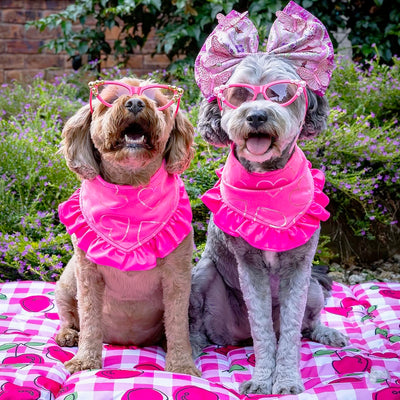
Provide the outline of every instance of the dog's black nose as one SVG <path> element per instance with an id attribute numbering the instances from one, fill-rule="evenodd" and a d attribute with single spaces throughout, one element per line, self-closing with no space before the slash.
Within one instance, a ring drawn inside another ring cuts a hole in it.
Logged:
<path id="1" fill-rule="evenodd" d="M 129 99 L 125 104 L 125 106 L 127 109 L 135 114 L 137 114 L 142 111 L 145 107 L 145 102 L 138 98 L 131 98 L 133 99 Z"/>
<path id="2" fill-rule="evenodd" d="M 250 126 L 254 127 L 252 128 L 257 128 L 267 121 L 268 120 L 268 116 L 266 112 L 265 111 L 257 110 L 255 111 L 254 111 L 250 114 L 246 118 Z"/>

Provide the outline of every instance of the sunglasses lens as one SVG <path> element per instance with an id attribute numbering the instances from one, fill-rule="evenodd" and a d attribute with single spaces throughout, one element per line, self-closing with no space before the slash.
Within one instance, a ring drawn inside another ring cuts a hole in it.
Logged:
<path id="1" fill-rule="evenodd" d="M 171 101 L 175 93 L 174 90 L 162 87 L 150 87 L 152 88 L 145 89 L 143 92 L 144 96 L 145 95 L 151 99 L 155 99 L 156 95 L 156 93 L 162 93 L 160 94 Z"/>
<path id="2" fill-rule="evenodd" d="M 241 86 L 233 86 L 226 88 L 223 92 L 223 96 L 228 103 L 236 107 L 238 107 L 245 102 L 251 101 L 254 97 L 254 93 L 252 89 L 247 87 Z"/>
<path id="3" fill-rule="evenodd" d="M 157 103 L 158 107 L 162 107 L 170 103 L 172 104 L 173 98 L 174 100 L 175 91 L 171 89 L 155 86 L 157 87 L 151 87 L 144 90 L 142 94 L 149 98 Z"/>
<path id="4" fill-rule="evenodd" d="M 113 104 L 118 98 L 124 95 L 128 95 L 130 94 L 128 89 L 122 86 L 114 84 L 105 84 L 98 86 L 98 89 L 99 93 L 97 97 L 100 98 L 104 101 L 109 104 Z"/>
<path id="5" fill-rule="evenodd" d="M 297 85 L 292 83 L 280 83 L 269 86 L 265 92 L 267 96 L 270 100 L 280 104 L 283 104 L 291 100 L 295 95 L 297 91 Z"/>

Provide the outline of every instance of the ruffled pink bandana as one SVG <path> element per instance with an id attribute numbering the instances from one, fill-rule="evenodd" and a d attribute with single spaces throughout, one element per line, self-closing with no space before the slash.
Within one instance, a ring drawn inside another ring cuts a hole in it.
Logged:
<path id="1" fill-rule="evenodd" d="M 228 234 L 237 237 L 241 237 L 254 247 L 259 249 L 277 252 L 289 250 L 304 244 L 308 241 L 320 225 L 320 221 L 328 220 L 330 213 L 323 208 L 328 204 L 329 199 L 322 191 L 325 179 L 323 173 L 316 169 L 311 169 L 311 165 L 300 148 L 296 146 L 294 153 L 284 168 L 266 173 L 250 173 L 246 171 L 236 158 L 232 149 L 223 168 L 216 172 L 220 178 L 216 185 L 202 196 L 202 200 L 209 209 L 213 212 L 215 225 Z"/>
<path id="2" fill-rule="evenodd" d="M 149 185 L 137 187 L 115 185 L 106 182 L 99 176 L 92 180 L 84 180 L 80 188 L 65 202 L 59 205 L 59 215 L 61 222 L 65 224 L 69 234 L 75 234 L 78 242 L 78 247 L 85 251 L 88 259 L 98 264 L 110 266 L 124 271 L 137 270 L 146 270 L 156 267 L 156 258 L 163 258 L 174 250 L 191 231 L 192 214 L 189 199 L 180 176 L 168 174 L 163 165 L 151 179 Z"/>
<path id="3" fill-rule="evenodd" d="M 266 53 L 259 54 L 268 54 L 289 59 L 295 66 L 299 75 L 316 94 L 323 95 L 328 87 L 334 65 L 334 53 L 332 44 L 325 26 L 313 15 L 291 0 L 284 9 L 276 13 L 277 19 L 272 25 L 268 39 Z M 249 55 L 258 53 L 259 40 L 257 29 L 247 16 L 247 12 L 241 14 L 233 10 L 227 15 L 218 14 L 217 18 L 219 23 L 206 40 L 195 61 L 195 80 L 207 101 L 212 101 L 215 97 L 214 88 L 226 83 L 232 74 L 237 64 L 244 58 Z"/>

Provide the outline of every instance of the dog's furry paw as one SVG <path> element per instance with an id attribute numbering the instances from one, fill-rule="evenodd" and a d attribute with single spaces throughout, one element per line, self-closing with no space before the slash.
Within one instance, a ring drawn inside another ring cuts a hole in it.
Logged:
<path id="1" fill-rule="evenodd" d="M 310 336 L 311 340 L 330 346 L 335 347 L 342 347 L 346 346 L 349 342 L 349 338 L 336 330 L 325 326 L 323 324 L 319 324 L 311 333 Z"/>
<path id="2" fill-rule="evenodd" d="M 73 347 L 78 345 L 79 336 L 79 332 L 76 330 L 72 328 L 62 328 L 58 333 L 55 338 L 56 343 L 60 346 L 63 347 Z"/>
<path id="3" fill-rule="evenodd" d="M 190 336 L 190 340 L 192 351 L 192 356 L 194 359 L 200 356 L 200 355 L 203 351 L 203 348 L 210 344 L 209 343 L 205 335 L 197 333 L 198 334 L 191 334 Z"/>
<path id="4" fill-rule="evenodd" d="M 254 379 L 252 379 L 248 381 L 245 381 L 241 384 L 239 389 L 240 393 L 244 395 L 247 394 L 271 394 L 272 386 L 272 382 L 269 378 L 265 381 L 258 380 Z"/>
<path id="5" fill-rule="evenodd" d="M 165 370 L 174 373 L 179 373 L 186 374 L 194 376 L 201 377 L 201 373 L 196 367 L 192 358 L 190 354 L 186 356 L 182 355 L 184 354 L 167 353 Z"/>
<path id="6" fill-rule="evenodd" d="M 272 390 L 272 394 L 298 394 L 304 391 L 304 386 L 299 375 L 298 374 L 284 375 L 279 375 L 279 374 L 275 377 L 275 381 Z"/>
<path id="7" fill-rule="evenodd" d="M 198 377 L 201 377 L 201 373 L 196 367 L 193 362 L 193 364 L 185 365 L 166 365 L 165 370 L 174 373 L 182 374 L 186 374 Z"/>
<path id="8" fill-rule="evenodd" d="M 64 364 L 68 371 L 72 374 L 76 372 L 84 370 L 97 369 L 101 369 L 102 367 L 102 363 L 101 356 L 99 359 L 95 358 L 90 358 L 80 357 L 77 355 L 72 358 L 72 359 L 68 361 Z"/>

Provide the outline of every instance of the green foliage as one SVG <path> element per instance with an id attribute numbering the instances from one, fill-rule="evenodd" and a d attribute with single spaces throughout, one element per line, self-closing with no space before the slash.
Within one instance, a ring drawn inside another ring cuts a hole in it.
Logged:
<path id="1" fill-rule="evenodd" d="M 73 187 L 78 184 L 76 178 L 66 170 L 64 161 L 57 151 L 64 122 L 81 104 L 75 97 L 77 89 L 63 81 L 59 80 L 53 85 L 38 77 L 31 85 L 15 83 L 8 85 L 4 84 L 0 91 L 0 107 L 3 111 L 0 120 L 0 180 L 0 279 L 54 279 L 57 275 L 55 271 L 61 268 L 66 262 L 61 245 L 70 242 L 64 230 L 59 226 L 55 210 L 59 202 L 67 197 Z"/>
<path id="2" fill-rule="evenodd" d="M 0 247 L 1 251 L 0 266 L 0 281 L 15 280 L 32 280 L 53 281 L 58 278 L 72 254 L 72 246 L 70 242 L 70 237 L 65 231 L 62 225 L 57 223 L 57 217 L 54 211 L 49 212 L 38 212 L 34 214 L 29 213 L 21 219 L 19 227 L 20 231 L 15 232 L 11 234 L 0 232 Z"/>
<path id="3" fill-rule="evenodd" d="M 242 1 L 230 1 L 212 0 L 208 1 L 190 0 L 161 1 L 156 0 L 80 0 L 69 6 L 63 11 L 57 14 L 53 14 L 35 21 L 31 21 L 26 25 L 35 27 L 41 31 L 48 29 L 61 29 L 61 36 L 46 43 L 45 47 L 56 53 L 65 51 L 73 58 L 87 55 L 90 66 L 97 66 L 100 73 L 100 62 L 112 54 L 118 61 L 124 63 L 136 50 L 144 45 L 152 28 L 155 28 L 158 38 L 157 51 L 167 54 L 171 59 L 182 56 L 188 60 L 193 61 L 206 38 L 216 24 L 216 15 L 220 12 L 227 13 L 233 9 L 240 11 L 248 10 L 254 21 L 265 36 L 274 12 L 283 6 L 283 2 L 268 0 L 252 2 Z M 119 28 L 120 32 L 117 40 L 110 40 L 106 38 L 107 31 L 114 28 Z"/>
<path id="4" fill-rule="evenodd" d="M 257 27 L 262 41 L 266 38 L 272 23 L 275 19 L 275 12 L 285 6 L 288 2 L 277 0 L 236 1 L 210 0 L 206 1 L 194 0 L 174 0 L 170 1 L 150 0 L 79 0 L 69 6 L 63 11 L 29 23 L 28 26 L 34 26 L 41 31 L 47 28 L 61 30 L 61 36 L 46 43 L 45 47 L 57 53 L 65 51 L 75 60 L 79 69 L 81 56 L 87 55 L 90 66 L 97 66 L 99 73 L 101 69 L 100 63 L 112 54 L 118 61 L 124 63 L 136 50 L 144 45 L 153 27 L 158 37 L 157 51 L 166 54 L 172 59 L 181 56 L 189 62 L 193 61 L 205 40 L 216 24 L 216 15 L 221 12 L 225 14 L 234 9 L 240 12 L 248 11 L 250 17 Z M 298 0 L 299 4 L 309 10 L 325 24 L 335 45 L 337 44 L 333 34 L 339 28 L 349 31 L 349 38 L 352 44 L 355 59 L 370 58 L 374 53 L 373 45 L 377 44 L 380 55 L 385 62 L 390 62 L 393 55 L 400 54 L 400 0 L 395 0 L 388 4 L 390 0 L 368 0 L 339 2 L 332 0 Z M 121 29 L 117 40 L 109 40 L 106 36 L 107 30 L 114 29 Z"/>
<path id="5" fill-rule="evenodd" d="M 400 212 L 399 208 L 400 198 L 400 128 L 398 122 L 400 115 L 400 60 L 395 58 L 391 67 L 380 65 L 377 59 L 364 67 L 345 60 L 339 63 L 338 67 L 334 72 L 333 78 L 327 95 L 331 106 L 331 110 L 327 130 L 311 141 L 304 142 L 301 146 L 314 167 L 324 170 L 326 177 L 326 191 L 330 198 L 331 221 L 348 235 L 374 241 L 375 245 L 352 250 L 352 256 L 361 259 L 379 248 L 385 248 L 387 253 L 393 243 L 398 245 Z"/>
<path id="6" fill-rule="evenodd" d="M 89 62 L 95 65 L 103 58 L 113 53 L 116 58 L 121 57 L 124 62 L 129 54 L 133 54 L 135 47 L 144 45 L 148 35 L 156 20 L 161 8 L 161 0 L 80 0 L 70 5 L 64 10 L 57 14 L 52 14 L 39 20 L 30 22 L 27 26 L 34 26 L 41 31 L 47 29 L 60 29 L 62 34 L 60 38 L 51 41 L 45 46 L 56 53 L 65 51 L 72 57 L 87 54 Z M 120 28 L 120 34 L 117 40 L 111 45 L 106 39 L 106 32 L 114 28 Z"/>
<path id="7" fill-rule="evenodd" d="M 348 19 L 345 26 L 351 29 L 349 37 L 353 46 L 355 59 L 359 60 L 372 58 L 375 52 L 374 47 L 374 43 L 378 47 L 379 53 L 382 59 L 386 62 L 390 62 L 392 57 L 396 55 L 400 55 L 400 0 L 395 0 L 391 1 L 387 0 L 364 0 L 360 1 L 336 2 L 336 8 L 339 14 L 343 13 Z"/>
<path id="8" fill-rule="evenodd" d="M 379 57 L 375 57 L 374 59 L 363 64 L 350 62 L 346 59 L 340 60 L 329 87 L 330 105 L 339 106 L 346 110 L 346 121 L 352 122 L 354 115 L 358 116 L 371 114 L 371 120 L 377 125 L 386 120 L 400 117 L 400 92 L 399 88 L 400 72 L 400 58 L 394 57 L 391 61 L 391 66 L 380 63 Z"/>
<path id="9" fill-rule="evenodd" d="M 195 239 L 195 243 L 199 245 L 205 241 L 206 237 L 206 233 L 209 217 L 209 211 L 202 202 L 200 198 L 203 193 L 214 185 L 217 180 L 216 170 L 222 167 L 228 153 L 228 149 L 218 149 L 208 145 L 202 139 L 197 132 L 195 137 L 196 149 L 196 153 L 190 167 L 183 175 L 184 182 L 190 199 L 193 213 Z"/>

